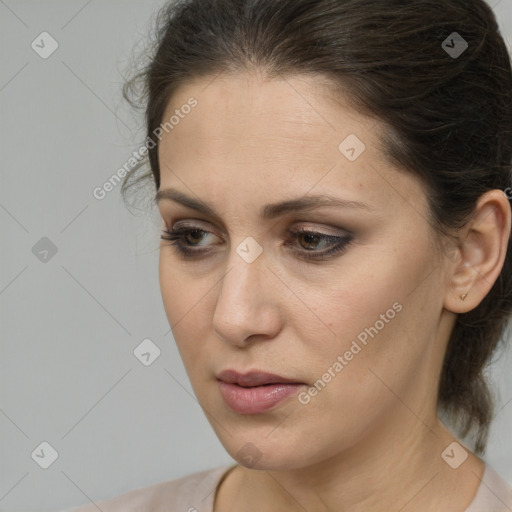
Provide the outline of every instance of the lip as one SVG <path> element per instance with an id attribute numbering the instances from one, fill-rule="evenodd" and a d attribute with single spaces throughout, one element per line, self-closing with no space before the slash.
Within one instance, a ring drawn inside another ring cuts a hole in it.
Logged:
<path id="1" fill-rule="evenodd" d="M 304 384 L 292 383 L 285 383 L 271 384 L 252 387 L 243 387 L 237 384 L 219 381 L 220 391 L 225 402 L 234 412 L 241 414 L 259 414 L 265 412 L 281 403 L 293 395 L 297 393 L 298 389 L 304 386 Z"/>
<path id="2" fill-rule="evenodd" d="M 268 384 L 305 384 L 302 382 L 274 374 L 257 370 L 252 370 L 244 374 L 240 373 L 235 370 L 228 369 L 221 372 L 217 375 L 217 379 L 227 383 L 238 384 L 239 386 L 248 387 L 260 386 Z"/>
<path id="3" fill-rule="evenodd" d="M 274 374 L 258 371 L 251 371 L 245 374 L 242 374 L 234 370 L 226 370 L 217 375 L 221 394 L 226 404 L 235 412 L 242 414 L 259 414 L 265 412 L 283 402 L 288 398 L 297 393 L 298 389 L 306 384 Z"/>

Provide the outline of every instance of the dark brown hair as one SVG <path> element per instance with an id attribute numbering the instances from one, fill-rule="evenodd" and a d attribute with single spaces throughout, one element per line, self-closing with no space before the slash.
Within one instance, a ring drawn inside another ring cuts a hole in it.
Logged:
<path id="1" fill-rule="evenodd" d="M 122 192 L 126 200 L 128 190 L 147 179 L 159 189 L 158 137 L 154 132 L 162 122 L 164 110 L 177 88 L 197 78 L 262 69 L 270 78 L 300 73 L 326 78 L 335 94 L 344 94 L 360 112 L 380 119 L 386 128 L 381 135 L 382 149 L 391 163 L 422 180 L 428 197 L 432 224 L 439 234 L 447 234 L 463 226 L 473 212 L 478 198 L 490 189 L 509 190 L 512 161 L 512 75 L 510 57 L 493 13 L 484 0 L 294 0 L 178 0 L 165 6 L 158 13 L 150 59 L 145 67 L 124 84 L 123 95 L 134 107 L 140 107 L 133 98 L 141 99 L 144 106 L 150 170 L 140 176 L 143 162 L 132 170 L 123 181 Z M 506 323 L 512 308 L 512 256 L 509 242 L 504 267 L 494 286 L 478 307 L 458 317 L 449 341 L 439 384 L 438 405 L 463 437 L 473 432 L 475 452 L 484 453 L 493 412 L 493 400 L 484 372 L 499 342 L 504 339 Z M 449 53 L 455 31 L 469 46 L 460 56 Z"/>

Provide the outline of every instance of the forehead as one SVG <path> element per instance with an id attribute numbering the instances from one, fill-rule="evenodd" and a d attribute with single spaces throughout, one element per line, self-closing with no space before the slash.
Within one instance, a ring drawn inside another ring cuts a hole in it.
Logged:
<path id="1" fill-rule="evenodd" d="M 164 121 L 178 111 L 193 97 L 197 101 L 197 105 L 189 116 L 191 121 L 181 123 L 181 127 L 172 131 L 177 140 L 190 136 L 191 132 L 203 142 L 225 139 L 257 139 L 261 140 L 278 138 L 290 139 L 290 143 L 299 142 L 296 137 L 301 136 L 312 140 L 323 141 L 327 144 L 334 138 L 334 143 L 344 131 L 354 128 L 370 142 L 370 132 L 379 120 L 363 116 L 348 106 L 348 99 L 330 90 L 326 81 L 311 75 L 295 75 L 278 78 L 270 78 L 254 73 L 243 73 L 201 78 L 180 87 L 171 98 L 164 114 Z M 212 132 L 211 124 L 215 124 L 216 129 Z M 247 131 L 240 132 L 241 127 Z"/>
<path id="2" fill-rule="evenodd" d="M 200 79 L 179 88 L 169 102 L 163 117 L 163 122 L 179 113 L 179 123 L 167 132 L 163 132 L 159 145 L 159 159 L 161 171 L 161 189 L 185 182 L 194 192 L 206 189 L 211 196 L 227 188 L 241 195 L 265 188 L 270 196 L 280 199 L 286 190 L 292 195 L 303 195 L 309 192 L 338 192 L 348 199 L 354 199 L 363 192 L 368 201 L 383 204 L 398 192 L 392 183 L 398 180 L 398 189 L 419 186 L 412 177 L 396 170 L 383 158 L 377 133 L 382 133 L 383 125 L 379 120 L 364 116 L 350 107 L 347 99 L 340 96 L 335 97 L 319 79 L 301 75 L 272 79 L 252 74 L 222 75 Z M 193 109 L 182 109 L 192 98 L 198 103 Z M 350 146 L 356 151 L 355 159 L 346 157 L 354 154 Z"/>

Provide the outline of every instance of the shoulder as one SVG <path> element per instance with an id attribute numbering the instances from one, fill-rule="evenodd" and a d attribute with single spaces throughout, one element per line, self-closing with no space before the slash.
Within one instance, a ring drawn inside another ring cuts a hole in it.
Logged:
<path id="1" fill-rule="evenodd" d="M 181 510 L 185 512 L 211 512 L 213 508 L 213 501 L 217 486 L 224 474 L 235 465 L 219 467 L 191 474 L 174 480 L 162 482 L 146 487 L 137 489 L 113 498 L 66 510 L 60 512 L 97 512 L 99 508 L 103 512 L 167 512 L 171 510 Z"/>
<path id="2" fill-rule="evenodd" d="M 512 508 L 512 489 L 507 483 L 491 466 L 486 463 L 483 477 L 476 494 L 472 502 L 465 512 L 509 512 Z"/>

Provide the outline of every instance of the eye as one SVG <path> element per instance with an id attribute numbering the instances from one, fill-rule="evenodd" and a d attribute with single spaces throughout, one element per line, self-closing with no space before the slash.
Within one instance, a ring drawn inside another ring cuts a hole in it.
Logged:
<path id="1" fill-rule="evenodd" d="M 295 230 L 289 230 L 288 234 L 292 241 L 287 240 L 284 245 L 292 248 L 299 258 L 310 260 L 322 260 L 339 253 L 345 250 L 352 241 L 353 236 L 350 233 L 343 236 L 337 236 L 310 230 L 300 229 Z M 161 239 L 167 241 L 176 249 L 180 256 L 186 259 L 199 258 L 212 250 L 210 248 L 202 249 L 196 247 L 205 247 L 199 243 L 207 238 L 208 235 L 214 235 L 208 231 L 200 228 L 187 226 L 171 230 L 164 230 Z M 328 248 L 323 250 L 316 250 L 321 245 Z M 297 248 L 297 241 L 300 248 Z"/>
<path id="2" fill-rule="evenodd" d="M 303 251 L 291 249 L 300 253 L 300 258 L 309 259 L 322 260 L 340 253 L 344 251 L 352 241 L 353 237 L 350 233 L 343 236 L 339 236 L 331 235 L 319 232 L 301 229 L 290 230 L 289 234 L 294 241 L 299 241 L 299 245 L 307 250 Z M 322 251 L 314 250 L 323 242 L 327 245 L 327 249 Z M 285 241 L 285 245 L 294 247 L 294 244 Z"/>
<path id="3" fill-rule="evenodd" d="M 163 234 L 160 239 L 168 241 L 173 245 L 179 253 L 185 257 L 195 257 L 200 253 L 204 253 L 205 249 L 191 249 L 191 247 L 196 247 L 200 245 L 195 242 L 200 242 L 211 232 L 195 227 L 184 227 L 173 230 L 163 230 Z"/>

